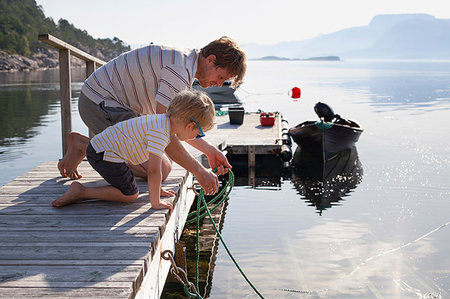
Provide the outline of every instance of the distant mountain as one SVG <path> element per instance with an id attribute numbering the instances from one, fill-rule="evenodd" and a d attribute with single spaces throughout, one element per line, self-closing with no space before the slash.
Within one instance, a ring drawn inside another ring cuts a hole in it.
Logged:
<path id="1" fill-rule="evenodd" d="M 314 56 L 339 56 L 343 59 L 357 58 L 362 59 L 450 59 L 450 19 L 438 19 L 428 14 L 400 14 L 396 15 L 376 15 L 367 26 L 355 27 L 320 36 L 309 40 L 285 42 L 267 46 L 253 44 L 242 45 L 249 58 L 257 58 L 265 56 L 279 56 L 293 58 L 304 58 Z"/>

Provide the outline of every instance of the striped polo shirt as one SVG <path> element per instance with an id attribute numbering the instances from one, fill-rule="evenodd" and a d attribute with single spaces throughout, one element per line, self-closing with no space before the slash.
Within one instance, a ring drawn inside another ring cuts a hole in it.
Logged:
<path id="1" fill-rule="evenodd" d="M 104 152 L 103 160 L 118 163 L 126 162 L 135 165 L 141 164 L 145 162 L 149 159 L 149 153 L 162 157 L 166 147 L 170 141 L 170 119 L 164 114 L 155 114 L 142 116 L 126 120 L 109 127 L 102 132 L 94 136 L 90 142 L 97 153 Z"/>
<path id="2" fill-rule="evenodd" d="M 105 106 L 112 107 L 118 107 L 122 106 L 136 112 L 140 115 L 156 114 L 156 103 L 160 103 L 167 107 L 177 93 L 192 86 L 197 68 L 199 50 L 178 49 L 162 46 L 150 45 L 123 54 L 115 58 L 94 72 L 84 83 L 81 90 L 89 99 L 98 104 L 105 100 Z"/>

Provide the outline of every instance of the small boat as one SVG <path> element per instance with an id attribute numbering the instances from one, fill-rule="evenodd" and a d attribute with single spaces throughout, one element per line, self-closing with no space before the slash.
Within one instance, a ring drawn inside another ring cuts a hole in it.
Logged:
<path id="1" fill-rule="evenodd" d="M 196 90 L 202 91 L 207 93 L 214 103 L 217 111 L 222 107 L 239 104 L 242 104 L 241 100 L 237 96 L 235 93 L 235 89 L 231 86 L 233 82 L 229 81 L 225 81 L 222 86 L 214 86 L 206 88 L 201 87 L 197 79 L 195 79 L 192 88 Z"/>
<path id="2" fill-rule="evenodd" d="M 302 150 L 305 150 L 322 156 L 325 161 L 330 159 L 337 154 L 342 151 L 353 147 L 358 140 L 363 130 L 356 122 L 341 118 L 338 114 L 334 114 L 333 110 L 326 104 L 319 102 L 315 105 L 314 110 L 319 117 L 320 121 L 306 121 L 294 127 L 289 129 L 289 133 L 292 138 Z"/>

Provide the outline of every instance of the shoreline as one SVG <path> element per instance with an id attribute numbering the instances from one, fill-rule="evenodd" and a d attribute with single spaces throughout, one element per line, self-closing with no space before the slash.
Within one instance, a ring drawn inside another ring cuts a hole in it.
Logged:
<path id="1" fill-rule="evenodd" d="M 11 72 L 24 72 L 38 70 L 56 69 L 59 68 L 59 54 L 57 50 L 42 48 L 32 54 L 31 57 L 26 57 L 21 55 L 15 54 L 9 54 L 3 51 L 0 51 L 0 72 L 6 73 Z M 85 62 L 75 57 L 71 56 L 71 67 L 85 67 Z"/>

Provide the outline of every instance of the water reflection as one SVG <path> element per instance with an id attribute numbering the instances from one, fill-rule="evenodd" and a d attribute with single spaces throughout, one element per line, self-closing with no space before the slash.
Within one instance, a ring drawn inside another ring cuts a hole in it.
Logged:
<path id="1" fill-rule="evenodd" d="M 309 205 L 315 207 L 320 216 L 324 210 L 340 204 L 339 202 L 351 192 L 361 182 L 363 173 L 362 165 L 359 159 L 356 147 L 354 145 L 352 148 L 342 151 L 324 163 L 321 155 L 316 155 L 312 153 L 302 150 L 298 147 L 294 155 L 293 165 L 296 165 L 292 172 L 291 180 L 301 196 Z"/>
<path id="2" fill-rule="evenodd" d="M 219 238 L 209 217 L 207 216 L 200 220 L 199 235 L 199 241 L 198 284 L 199 288 L 198 293 L 204 298 L 209 298 L 210 296 L 219 242 Z M 186 271 L 189 281 L 195 283 L 196 279 L 196 259 L 197 249 L 196 222 L 185 226 L 181 239 L 176 250 L 183 250 L 182 247 L 185 247 L 185 265 L 179 265 Z M 183 286 L 176 278 L 170 275 L 166 281 L 161 298 L 186 298 Z M 213 219 L 220 233 L 224 224 L 228 200 L 228 198 L 215 209 L 211 213 Z M 214 197 L 206 196 L 206 201 L 209 201 Z M 192 207 L 198 206 L 195 201 Z"/>
<path id="3" fill-rule="evenodd" d="M 52 115 L 56 113 L 59 105 L 59 71 L 51 70 L 46 71 L 0 73 L 0 146 L 9 146 L 23 144 L 30 139 L 38 134 L 38 128 L 45 124 L 44 120 L 48 115 Z M 74 69 L 72 72 L 72 82 L 82 82 L 84 79 L 84 69 Z M 80 83 L 75 83 L 73 88 L 75 91 Z M 74 91 L 72 97 L 76 97 Z"/>
<path id="4" fill-rule="evenodd" d="M 0 98 L 0 146 L 8 146 L 22 144 L 37 134 L 36 127 L 42 125 L 42 119 L 54 110 L 54 106 L 58 103 L 59 92 L 54 89 L 48 88 L 42 88 L 34 86 L 29 86 L 17 88 L 9 86 L 10 87 L 0 87 L 0 92 L 2 96 Z"/>

